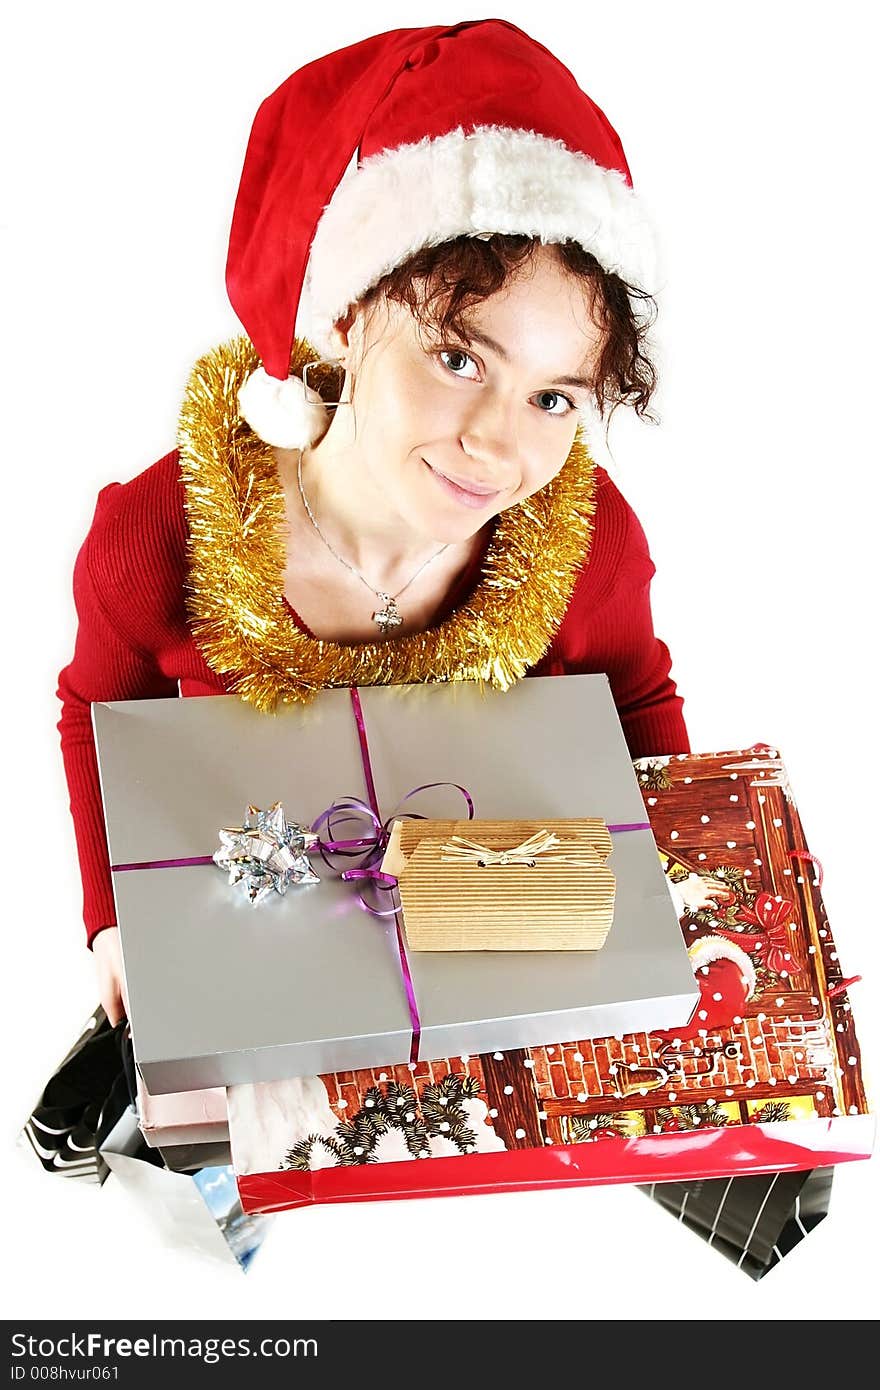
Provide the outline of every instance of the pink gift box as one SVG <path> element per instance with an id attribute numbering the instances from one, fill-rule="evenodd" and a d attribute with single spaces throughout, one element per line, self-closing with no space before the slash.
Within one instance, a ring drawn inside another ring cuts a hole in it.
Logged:
<path id="1" fill-rule="evenodd" d="M 139 1122 L 146 1143 L 151 1147 L 165 1147 L 180 1144 L 208 1143 L 228 1140 L 228 1127 L 226 1090 L 222 1087 L 150 1096 L 142 1079 L 138 1074 L 137 1083 Z"/>

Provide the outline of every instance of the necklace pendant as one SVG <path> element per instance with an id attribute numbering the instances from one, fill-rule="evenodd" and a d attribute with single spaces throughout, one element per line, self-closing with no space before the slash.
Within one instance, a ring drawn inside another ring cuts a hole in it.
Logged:
<path id="1" fill-rule="evenodd" d="M 379 596 L 385 606 L 372 614 L 372 619 L 385 635 L 389 630 L 401 625 L 403 621 L 393 597 L 380 592 Z"/>

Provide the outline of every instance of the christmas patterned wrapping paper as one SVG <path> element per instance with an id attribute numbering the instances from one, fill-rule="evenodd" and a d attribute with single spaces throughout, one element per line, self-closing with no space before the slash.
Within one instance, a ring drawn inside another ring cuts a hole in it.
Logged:
<path id="1" fill-rule="evenodd" d="M 870 1156 L 874 1127 L 862 1079 L 860 1054 L 847 988 L 822 901 L 820 866 L 808 849 L 783 763 L 774 748 L 760 745 L 736 752 L 639 760 L 635 766 L 701 994 L 698 1007 L 680 1028 L 367 1070 L 228 1088 L 232 1157 L 245 1211 L 281 1210 L 315 1202 L 439 1195 L 610 1182 L 674 1182 L 749 1173 L 802 1170 Z"/>

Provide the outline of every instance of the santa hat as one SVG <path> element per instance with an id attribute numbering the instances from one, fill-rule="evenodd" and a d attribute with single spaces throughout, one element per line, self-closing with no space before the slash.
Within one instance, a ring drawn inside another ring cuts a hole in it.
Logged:
<path id="1" fill-rule="evenodd" d="M 554 55 L 507 20 L 489 19 L 385 32 L 320 58 L 294 73 L 260 107 L 252 129 L 233 217 L 227 266 L 228 296 L 262 362 L 239 396 L 242 414 L 261 439 L 282 447 L 306 447 L 328 426 L 319 396 L 289 372 L 299 309 L 303 334 L 322 353 L 330 352 L 332 326 L 370 287 L 420 249 L 464 235 L 523 234 L 548 243 L 575 241 L 595 256 L 603 268 L 646 291 L 653 289 L 653 235 L 635 193 L 621 143 L 606 118 Z"/>
<path id="2" fill-rule="evenodd" d="M 688 951 L 700 992 L 699 1001 L 689 1021 L 679 1028 L 652 1031 L 652 1036 L 667 1041 L 688 1041 L 697 1039 L 699 1035 L 728 1028 L 737 1020 L 741 1021 L 745 1006 L 755 993 L 757 983 L 755 967 L 746 952 L 726 938 L 712 934 L 699 939 Z"/>

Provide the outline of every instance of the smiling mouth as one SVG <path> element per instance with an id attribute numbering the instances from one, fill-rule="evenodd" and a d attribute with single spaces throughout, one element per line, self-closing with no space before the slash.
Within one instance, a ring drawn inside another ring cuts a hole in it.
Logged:
<path id="1" fill-rule="evenodd" d="M 500 489 L 488 489 L 472 482 L 465 483 L 449 476 L 435 468 L 423 459 L 426 466 L 445 490 L 460 501 L 472 507 L 483 506 L 500 495 Z"/>

